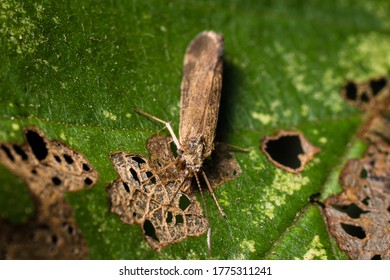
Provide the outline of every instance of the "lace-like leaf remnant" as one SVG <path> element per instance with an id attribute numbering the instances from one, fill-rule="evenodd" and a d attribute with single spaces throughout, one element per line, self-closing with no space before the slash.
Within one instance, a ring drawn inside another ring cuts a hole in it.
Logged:
<path id="1" fill-rule="evenodd" d="M 305 166 L 314 156 L 320 149 L 310 144 L 303 134 L 298 131 L 287 131 L 283 130 L 272 136 L 266 136 L 262 141 L 261 149 L 270 161 L 278 167 L 292 173 L 298 173 L 303 171 Z"/>
<path id="2" fill-rule="evenodd" d="M 72 213 L 71 207 L 65 200 L 64 193 L 77 191 L 92 187 L 98 179 L 98 174 L 84 156 L 56 141 L 49 141 L 41 131 L 34 127 L 28 127 L 25 131 L 26 144 L 22 145 L 14 143 L 0 143 L 0 162 L 12 172 L 26 182 L 35 205 L 35 212 L 32 218 L 22 225 L 15 225 L 5 220 L 0 220 L 0 242 L 1 258 L 12 259 L 84 259 L 88 257 L 87 245 L 78 228 Z"/>
<path id="3" fill-rule="evenodd" d="M 147 141 L 147 148 L 150 154 L 149 160 L 142 155 L 119 152 L 110 155 L 115 169 L 120 177 L 107 188 L 110 198 L 110 207 L 112 212 L 118 215 L 123 222 L 129 224 L 137 224 L 141 229 L 147 242 L 153 249 L 158 251 L 167 245 L 179 242 L 190 236 L 200 236 L 205 233 L 208 228 L 208 220 L 204 217 L 199 203 L 193 191 L 193 178 L 175 164 L 175 158 L 170 147 L 171 137 L 155 135 Z M 223 182 L 231 179 L 230 175 L 220 174 L 212 176 L 212 187 L 217 187 Z M 217 166 L 212 169 L 214 174 L 226 164 L 226 159 L 222 156 L 215 156 L 221 160 L 216 161 Z M 238 175 L 241 170 L 236 170 L 238 163 L 225 171 Z"/>
<path id="4" fill-rule="evenodd" d="M 342 88 L 343 95 L 359 108 L 365 111 L 365 120 L 359 136 L 369 144 L 368 148 L 363 158 L 349 160 L 345 166 L 340 176 L 340 180 L 343 187 L 343 192 L 327 199 L 323 211 L 326 217 L 329 231 L 335 238 L 340 248 L 347 253 L 351 259 L 390 259 L 390 125 L 390 111 L 389 107 L 390 97 L 389 79 L 382 77 L 365 82 L 360 84 L 350 81 Z"/>

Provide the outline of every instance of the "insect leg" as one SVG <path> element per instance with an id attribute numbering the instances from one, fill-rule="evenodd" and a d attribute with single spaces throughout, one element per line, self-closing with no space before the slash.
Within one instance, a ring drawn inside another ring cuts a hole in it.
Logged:
<path id="1" fill-rule="evenodd" d="M 202 175 L 211 194 L 214 200 L 214 202 L 215 202 L 222 217 L 226 218 L 226 215 L 219 204 L 219 203 L 212 188 L 204 171 L 202 169 Z"/>
<path id="2" fill-rule="evenodd" d="M 148 117 L 165 125 L 169 131 L 176 146 L 179 151 L 181 147 L 179 142 L 170 124 L 170 122 L 167 122 L 156 117 L 147 113 L 134 108 L 133 109 L 134 111 L 138 113 Z"/>

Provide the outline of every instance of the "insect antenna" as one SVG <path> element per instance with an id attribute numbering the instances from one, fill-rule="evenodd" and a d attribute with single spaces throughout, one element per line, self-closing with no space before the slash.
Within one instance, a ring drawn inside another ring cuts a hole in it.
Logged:
<path id="1" fill-rule="evenodd" d="M 205 216 L 208 221 L 210 221 L 209 218 L 208 210 L 207 206 L 203 193 L 202 188 L 200 184 L 199 178 L 197 174 L 198 173 L 194 173 L 198 188 L 200 192 L 201 196 L 205 211 Z M 208 248 L 209 256 L 211 256 L 211 231 L 210 222 L 208 226 L 207 237 L 207 244 Z"/>

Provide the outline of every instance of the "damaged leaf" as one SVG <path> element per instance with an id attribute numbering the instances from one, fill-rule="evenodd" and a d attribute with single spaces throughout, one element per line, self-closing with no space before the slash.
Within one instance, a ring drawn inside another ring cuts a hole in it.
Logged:
<path id="1" fill-rule="evenodd" d="M 201 208 L 194 194 L 184 192 L 191 187 L 191 181 L 176 164 L 170 164 L 175 161 L 166 138 L 156 135 L 148 140 L 148 149 L 150 153 L 150 160 L 141 155 L 118 152 L 110 155 L 115 169 L 119 175 L 119 179 L 108 186 L 108 191 L 110 198 L 110 210 L 118 215 L 124 223 L 137 224 L 141 229 L 147 242 L 154 250 L 158 250 L 170 244 L 179 242 L 189 236 L 199 236 L 205 233 L 208 227 L 208 220 L 203 217 Z"/>
<path id="2" fill-rule="evenodd" d="M 365 111 L 365 122 L 359 136 L 370 144 L 363 158 L 349 160 L 345 166 L 340 176 L 340 181 L 343 187 L 343 192 L 327 199 L 323 211 L 326 217 L 329 231 L 336 239 L 340 248 L 346 252 L 351 259 L 390 259 L 390 229 L 389 225 L 390 219 L 390 143 L 389 138 L 390 134 L 389 125 L 390 110 L 383 104 L 388 104 L 389 96 L 389 89 L 385 78 L 371 80 L 360 85 L 349 81 L 344 88 L 345 94 L 354 97 L 356 91 L 355 105 Z M 376 98 L 363 102 L 361 97 L 365 95 Z"/>
<path id="3" fill-rule="evenodd" d="M 203 216 L 202 210 L 193 191 L 195 187 L 192 179 L 175 162 L 175 158 L 170 147 L 171 137 L 155 135 L 147 141 L 147 148 L 150 154 L 149 160 L 142 155 L 119 152 L 110 155 L 115 169 L 119 173 L 119 178 L 107 187 L 110 198 L 110 210 L 119 216 L 124 223 L 137 224 L 141 229 L 147 242 L 153 249 L 158 251 L 168 245 L 179 242 L 190 236 L 201 236 L 206 232 L 209 224 L 207 218 Z M 215 188 L 224 182 L 233 178 L 231 174 L 217 173 L 224 166 L 228 166 L 226 158 L 219 155 L 215 157 L 221 160 L 215 160 L 217 166 L 213 166 L 212 185 Z M 229 170 L 235 169 L 237 174 L 240 170 L 238 164 L 233 159 L 229 158 L 229 162 L 235 163 Z"/>
<path id="4" fill-rule="evenodd" d="M 22 145 L 14 143 L 0 143 L 0 162 L 12 172 L 26 182 L 35 205 L 35 212 L 32 218 L 22 225 L 15 225 L 6 220 L 0 220 L 0 240 L 1 258 L 10 259 L 86 259 L 88 255 L 87 244 L 78 228 L 72 213 L 71 206 L 66 202 L 64 193 L 69 191 L 73 192 L 92 187 L 96 183 L 98 176 L 96 172 L 84 156 L 56 141 L 49 141 L 41 131 L 34 127 L 28 127 L 25 131 L 26 144 Z"/>
<path id="5" fill-rule="evenodd" d="M 262 141 L 261 149 L 270 161 L 276 166 L 289 172 L 296 173 L 303 171 L 306 164 L 312 159 L 314 155 L 320 151 L 317 147 L 311 145 L 302 133 L 298 131 L 288 131 L 282 130 L 272 136 L 266 136 Z"/>

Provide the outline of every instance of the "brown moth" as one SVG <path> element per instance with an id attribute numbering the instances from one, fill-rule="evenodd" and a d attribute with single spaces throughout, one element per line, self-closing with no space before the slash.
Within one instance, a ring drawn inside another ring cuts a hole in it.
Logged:
<path id="1" fill-rule="evenodd" d="M 0 163 L 26 182 L 35 205 L 34 215 L 24 225 L 15 225 L 0 218 L 0 244 L 1 258 L 14 259 L 84 259 L 88 257 L 87 244 L 78 228 L 71 209 L 65 198 L 65 192 L 72 192 L 92 187 L 98 179 L 98 174 L 84 156 L 72 149 L 56 141 L 49 141 L 41 131 L 34 127 L 27 127 L 24 132 L 26 143 L 22 145 L 15 143 L 0 143 Z"/>
<path id="2" fill-rule="evenodd" d="M 181 100 L 180 123 L 179 133 L 180 142 L 176 137 L 169 123 L 141 111 L 135 110 L 137 112 L 147 116 L 166 125 L 172 136 L 174 142 L 177 147 L 178 156 L 175 160 L 174 163 L 179 165 L 186 175 L 188 181 L 195 177 L 200 190 L 199 175 L 203 177 L 210 192 L 222 216 L 226 217 L 216 198 L 213 190 L 205 173 L 202 169 L 202 165 L 205 159 L 210 156 L 214 148 L 214 140 L 218 117 L 222 85 L 223 45 L 223 36 L 212 31 L 205 31 L 196 36 L 192 41 L 187 48 L 184 60 L 184 70 L 181 88 Z"/>
<path id="3" fill-rule="evenodd" d="M 135 223 L 140 227 L 148 244 L 155 250 L 159 250 L 167 245 L 178 242 L 189 236 L 201 236 L 209 227 L 208 219 L 203 214 L 192 188 L 195 179 L 197 185 L 203 197 L 199 175 L 207 185 L 216 202 L 221 214 L 224 215 L 215 197 L 213 190 L 224 182 L 233 179 L 240 174 L 241 170 L 237 162 L 231 154 L 228 146 L 219 143 L 212 157 L 209 157 L 214 149 L 214 140 L 217 122 L 222 82 L 222 63 L 223 41 L 222 36 L 210 31 L 199 34 L 188 46 L 184 60 L 184 75 L 181 88 L 182 93 L 181 98 L 180 142 L 176 137 L 170 124 L 149 114 L 135 109 L 138 112 L 166 125 L 172 137 L 155 135 L 148 139 L 147 148 L 150 154 L 149 158 L 136 154 L 118 152 L 111 155 L 111 160 L 120 177 L 108 187 L 111 211 L 119 215 L 122 221 L 130 224 Z M 178 154 L 175 158 L 170 145 L 172 141 L 176 144 Z M 207 169 L 203 170 L 204 161 Z"/>

